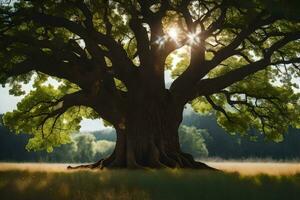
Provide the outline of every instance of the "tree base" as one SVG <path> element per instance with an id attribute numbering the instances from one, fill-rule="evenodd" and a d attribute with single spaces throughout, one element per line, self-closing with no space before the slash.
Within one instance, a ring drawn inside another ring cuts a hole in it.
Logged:
<path id="1" fill-rule="evenodd" d="M 169 165 L 169 166 L 159 161 L 154 165 L 153 162 L 149 162 L 153 164 L 149 165 L 140 165 L 135 162 L 135 165 L 126 165 L 125 162 L 116 162 L 113 155 L 105 159 L 102 159 L 94 163 L 90 164 L 81 165 L 75 166 L 68 166 L 67 169 L 105 169 L 103 168 L 112 169 L 155 169 L 172 168 L 193 169 L 209 170 L 214 171 L 221 171 L 221 170 L 211 167 L 202 162 L 196 161 L 193 158 L 190 154 L 182 153 L 175 156 L 179 162 L 175 164 L 177 165 Z"/>

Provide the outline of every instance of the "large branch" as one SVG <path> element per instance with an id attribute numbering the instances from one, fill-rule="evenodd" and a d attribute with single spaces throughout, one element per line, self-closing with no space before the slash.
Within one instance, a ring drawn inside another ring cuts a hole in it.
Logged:
<path id="1" fill-rule="evenodd" d="M 54 122 L 53 122 L 50 134 L 52 133 L 53 129 L 54 128 L 59 117 L 69 110 L 71 108 L 75 106 L 86 106 L 91 107 L 95 109 L 95 107 L 94 107 L 96 99 L 92 99 L 90 95 L 85 93 L 84 91 L 78 91 L 78 92 L 67 94 L 61 98 L 55 101 L 46 103 L 46 107 L 47 106 L 51 107 L 50 112 L 43 112 L 32 116 L 32 117 L 39 116 L 44 116 L 42 121 L 40 125 L 43 133 L 43 127 L 46 122 L 51 118 L 54 118 Z M 109 102 L 108 99 L 107 95 L 101 95 L 97 97 L 97 101 L 99 101 L 96 108 L 99 115 L 104 119 L 111 122 L 113 124 L 119 124 L 120 118 L 120 117 L 119 113 L 115 113 L 108 111 L 113 108 Z M 99 103 L 100 101 L 101 105 L 99 107 Z M 35 105 L 39 105 L 39 102 L 36 104 Z M 34 108 L 33 106 L 31 109 Z"/>
<path id="2" fill-rule="evenodd" d="M 250 23 L 243 29 L 238 34 L 231 43 L 217 52 L 214 57 L 210 62 L 209 60 L 206 66 L 205 66 L 202 74 L 200 74 L 200 78 L 201 78 L 206 75 L 209 71 L 216 67 L 223 61 L 232 56 L 236 54 L 236 48 L 238 48 L 246 38 L 250 35 L 257 29 L 261 27 L 272 23 L 277 20 L 277 18 L 272 16 L 269 16 L 269 17 L 265 19 L 260 19 L 265 16 L 263 14 L 265 13 L 260 13 L 257 17 L 253 18 L 255 19 Z"/>
<path id="3" fill-rule="evenodd" d="M 227 1 L 222 1 L 222 3 L 220 5 L 216 4 L 213 8 L 209 9 L 205 15 L 194 22 L 196 26 L 198 24 L 200 25 L 202 30 L 201 29 L 200 37 L 204 40 L 211 36 L 213 33 L 219 29 L 221 29 L 226 19 L 226 16 L 228 8 L 226 4 L 224 3 Z M 220 10 L 220 14 L 217 19 L 208 26 L 209 27 L 205 29 L 205 28 L 204 24 L 207 23 L 207 19 L 212 16 L 210 15 L 217 10 L 219 9 Z"/>
<path id="4" fill-rule="evenodd" d="M 184 105 L 189 94 L 189 88 L 193 87 L 194 85 L 206 75 L 208 74 L 208 72 L 216 67 L 222 62 L 233 55 L 237 54 L 236 48 L 238 48 L 246 38 L 250 35 L 258 28 L 274 22 L 276 19 L 275 17 L 271 16 L 264 18 L 266 14 L 263 11 L 257 15 L 251 22 L 242 28 L 235 38 L 232 40 L 230 44 L 216 52 L 212 60 L 201 62 L 195 63 L 191 63 L 190 65 L 184 73 L 172 83 L 171 88 L 170 87 L 171 92 L 178 102 L 180 104 Z M 223 23 L 225 15 L 221 13 L 219 18 L 211 27 L 212 30 L 216 30 L 216 28 L 222 28 L 221 24 Z M 199 70 L 195 71 L 189 68 L 198 68 L 192 65 L 198 65 Z M 226 7 L 223 7 L 223 13 L 227 12 L 226 11 Z M 202 57 L 199 53 L 194 56 Z"/>
<path id="5" fill-rule="evenodd" d="M 50 101 L 39 101 L 35 103 L 29 108 L 22 113 L 26 115 L 29 113 L 28 117 L 33 118 L 38 117 L 42 117 L 40 124 L 41 129 L 43 134 L 43 128 L 45 123 L 50 119 L 54 119 L 51 130 L 50 134 L 51 134 L 59 117 L 69 110 L 71 108 L 75 106 L 83 106 L 90 107 L 96 110 L 97 112 L 103 119 L 108 121 L 117 127 L 122 121 L 122 116 L 120 112 L 115 112 L 115 108 L 112 103 L 112 96 L 107 94 L 101 94 L 96 97 L 86 93 L 86 92 L 81 90 L 76 92 L 68 94 L 59 99 L 54 99 Z M 30 114 L 31 110 L 42 104 L 45 111 L 41 110 L 36 113 Z"/>
<path id="6" fill-rule="evenodd" d="M 148 67 L 147 64 L 151 58 L 150 51 L 149 46 L 150 48 L 150 42 L 148 37 L 148 33 L 146 29 L 143 25 L 142 23 L 143 23 L 142 19 L 139 18 L 139 14 L 137 9 L 136 9 L 134 5 L 132 5 L 130 13 L 131 13 L 131 18 L 129 22 L 130 27 L 134 33 L 137 44 L 137 49 L 139 56 L 141 67 Z M 148 2 L 143 2 L 143 4 L 140 3 L 143 11 L 147 13 L 148 15 L 148 12 L 144 10 L 146 10 L 145 5 L 148 5 Z"/>
<path id="7" fill-rule="evenodd" d="M 26 20 L 32 20 L 41 25 L 46 27 L 50 26 L 55 27 L 60 27 L 64 28 L 77 35 L 81 38 L 87 43 L 97 43 L 102 45 L 106 47 L 110 50 L 109 54 L 112 61 L 116 63 L 113 67 L 116 67 L 115 71 L 125 84 L 130 85 L 133 79 L 132 76 L 136 73 L 136 69 L 133 67 L 134 65 L 127 55 L 125 51 L 121 45 L 116 42 L 113 38 L 107 35 L 101 33 L 95 30 L 91 27 L 86 28 L 77 23 L 61 17 L 49 15 L 42 13 L 37 12 L 33 10 L 28 9 L 22 10 L 15 13 L 15 15 L 21 16 Z"/>
<path id="8" fill-rule="evenodd" d="M 93 71 L 85 70 L 89 67 L 87 63 L 78 63 L 78 61 L 73 59 L 62 57 L 58 56 L 64 54 L 54 54 L 50 55 L 38 49 L 27 48 L 23 50 L 15 50 L 20 51 L 21 55 L 25 55 L 26 59 L 22 62 L 16 63 L 8 70 L 4 71 L 8 77 L 12 76 L 16 76 L 27 73 L 33 70 L 39 71 L 46 74 L 60 78 L 66 79 L 78 85 L 83 89 L 89 89 L 92 85 L 91 81 L 96 79 L 102 74 L 97 74 Z"/>
<path id="9" fill-rule="evenodd" d="M 168 53 L 165 53 L 164 48 L 160 48 L 157 44 L 157 40 L 164 35 L 162 23 L 162 19 L 169 5 L 168 1 L 161 2 L 161 6 L 157 12 L 152 12 L 150 8 L 153 4 L 158 2 L 152 1 L 144 1 L 138 0 L 139 4 L 141 8 L 140 11 L 134 7 L 130 12 L 132 17 L 131 16 L 130 26 L 134 33 L 137 43 L 137 53 L 139 57 L 140 61 L 140 67 L 142 79 L 146 80 L 146 84 L 151 80 L 157 80 L 156 83 L 160 83 L 157 85 L 162 88 L 164 85 L 163 78 L 164 80 L 164 63 Z M 150 30 L 148 31 L 143 25 L 145 23 L 149 26 Z M 168 45 L 168 41 L 165 41 L 164 45 Z M 151 87 L 156 87 L 152 84 L 150 84 Z M 142 17 L 142 19 L 139 18 Z"/>
<path id="10" fill-rule="evenodd" d="M 290 61 L 278 61 L 272 64 L 271 57 L 274 52 L 278 50 L 283 47 L 290 42 L 295 40 L 300 39 L 300 33 L 289 33 L 283 38 L 276 42 L 268 49 L 266 51 L 263 59 L 249 64 L 229 72 L 224 75 L 214 78 L 200 80 L 194 88 L 195 89 L 192 93 L 188 100 L 195 98 L 196 96 L 209 95 L 219 92 L 225 88 L 237 82 L 242 80 L 246 77 L 259 71 L 264 69 L 268 66 L 275 64 L 279 64 L 287 62 L 289 64 L 294 61 L 299 62 L 298 58 L 291 59 Z"/>
<path id="11" fill-rule="evenodd" d="M 237 82 L 242 80 L 246 77 L 258 71 L 266 68 L 270 63 L 269 58 L 268 59 L 264 59 L 247 65 L 245 66 L 229 72 L 224 75 L 214 78 L 208 79 L 204 79 L 198 82 L 194 88 L 195 90 L 192 92 L 196 93 L 189 97 L 189 101 L 190 100 L 196 97 L 196 96 L 209 95 L 216 93 L 225 88 Z"/>
<path id="12" fill-rule="evenodd" d="M 117 43 L 114 39 L 96 31 L 92 31 L 91 34 L 92 38 L 100 44 L 102 44 L 108 48 L 109 50 L 108 55 L 109 53 L 109 57 L 113 63 L 114 71 L 117 75 L 125 84 L 128 88 L 132 87 L 136 82 L 136 79 L 137 69 L 130 58 L 128 56 L 126 52 L 121 45 Z M 89 41 L 92 43 L 93 41 L 94 40 Z"/>

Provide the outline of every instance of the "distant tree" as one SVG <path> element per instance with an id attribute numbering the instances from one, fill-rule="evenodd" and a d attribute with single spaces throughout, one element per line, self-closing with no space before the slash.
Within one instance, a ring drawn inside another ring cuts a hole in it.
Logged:
<path id="1" fill-rule="evenodd" d="M 185 152 L 192 154 L 193 156 L 194 157 L 199 159 L 200 158 L 207 157 L 209 152 L 208 151 L 206 147 L 204 138 L 203 138 L 202 134 L 207 134 L 205 130 L 200 130 L 192 126 L 192 127 L 187 126 L 183 125 L 184 126 L 180 126 L 179 131 L 179 138 L 181 149 Z"/>
<path id="2" fill-rule="evenodd" d="M 84 162 L 90 162 L 94 160 L 95 156 L 102 156 L 100 157 L 108 156 L 112 151 L 116 143 L 105 140 L 101 140 L 97 141 L 94 135 L 90 134 L 80 134 L 73 138 L 74 143 L 76 147 L 75 152 L 74 150 L 73 155 L 75 155 L 74 160 Z"/>
<path id="3" fill-rule="evenodd" d="M 45 149 L 52 151 L 53 147 L 70 142 L 70 134 L 76 132 L 83 117 L 95 119 L 101 117 L 115 128 L 117 133 L 116 147 L 111 156 L 92 165 L 89 167 L 126 167 L 130 168 L 153 167 L 210 168 L 204 164 L 195 161 L 192 156 L 182 151 L 179 144 L 178 129 L 181 122 L 183 109 L 187 103 L 191 103 L 195 111 L 204 113 L 215 112 L 217 120 L 228 132 L 238 132 L 246 135 L 248 129 L 255 128 L 272 140 L 281 140 L 289 126 L 298 127 L 300 122 L 299 95 L 294 92 L 297 84 L 293 83 L 294 79 L 299 77 L 300 30 L 299 1 L 267 0 L 250 0 L 246 1 L 232 0 L 98 0 L 18 0 L 13 5 L 1 0 L 0 13 L 0 82 L 11 86 L 11 95 L 23 95 L 20 84 L 34 79 L 34 90 L 27 94 L 19 104 L 17 110 L 5 114 L 4 123 L 14 131 L 30 133 L 32 137 L 26 147 L 33 149 Z M 170 68 L 175 81 L 166 89 L 164 70 Z M 57 88 L 46 84 L 49 76 L 59 80 L 60 84 Z"/>
<path id="4" fill-rule="evenodd" d="M 94 143 L 94 158 L 105 157 L 109 156 L 113 151 L 113 150 L 115 146 L 115 142 L 110 141 L 106 140 L 99 140 Z"/>
<path id="5" fill-rule="evenodd" d="M 104 129 L 100 131 L 93 131 L 89 133 L 93 134 L 96 138 L 98 140 L 103 140 L 114 141 L 115 143 L 116 139 L 116 133 L 114 129 Z"/>
<path id="6" fill-rule="evenodd" d="M 76 137 L 75 136 L 75 141 L 77 145 L 76 144 L 77 149 L 76 150 L 77 154 L 75 155 L 78 157 L 74 159 L 78 160 L 81 160 L 82 162 L 86 162 L 90 161 L 92 157 L 94 152 L 93 151 L 93 143 L 95 139 L 95 137 L 91 135 L 80 135 Z"/>

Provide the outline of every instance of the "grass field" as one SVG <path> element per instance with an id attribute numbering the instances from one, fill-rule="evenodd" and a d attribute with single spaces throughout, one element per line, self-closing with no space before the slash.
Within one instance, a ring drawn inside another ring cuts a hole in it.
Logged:
<path id="1" fill-rule="evenodd" d="M 208 164 L 224 171 L 224 173 L 193 170 L 159 170 L 139 171 L 117 170 L 96 170 L 92 171 L 86 170 L 80 170 L 72 171 L 66 170 L 66 164 L 27 164 L 0 163 L 0 199 L 3 200 L 32 200 L 36 199 L 51 200 L 68 199 L 77 200 L 81 199 L 85 200 L 94 199 L 163 199 L 182 199 L 186 200 L 191 199 L 229 199 L 237 199 L 241 200 L 248 199 L 253 199 L 257 200 L 261 199 L 296 200 L 300 199 L 300 164 L 294 163 L 263 163 L 241 162 L 210 162 Z"/>

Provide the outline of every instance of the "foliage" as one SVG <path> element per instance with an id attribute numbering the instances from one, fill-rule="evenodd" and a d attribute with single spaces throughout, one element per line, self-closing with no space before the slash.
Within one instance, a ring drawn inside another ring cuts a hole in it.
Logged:
<path id="1" fill-rule="evenodd" d="M 108 125 L 112 125 L 117 129 L 126 129 L 124 122 L 136 106 L 162 103 L 159 108 L 171 107 L 171 110 L 181 111 L 187 103 L 191 103 L 194 110 L 203 114 L 214 114 L 218 122 L 228 133 L 245 135 L 253 128 L 264 134 L 268 140 L 281 141 L 289 127 L 300 128 L 300 114 L 299 95 L 296 91 L 300 73 L 299 59 L 300 45 L 300 18 L 298 10 L 299 1 L 293 0 L 286 3 L 282 0 L 251 0 L 247 1 L 227 0 L 197 1 L 170 0 L 162 1 L 89 0 L 85 1 L 71 0 L 25 0 L 0 2 L 0 83 L 11 87 L 10 93 L 17 96 L 25 95 L 15 111 L 5 114 L 4 124 L 16 133 L 25 132 L 31 135 L 27 149 L 54 151 L 53 147 L 71 142 L 71 134 L 79 130 L 79 124 L 83 117 L 92 118 L 102 117 Z M 174 81 L 165 94 L 164 69 L 171 69 Z M 27 83 L 34 80 L 34 88 L 28 95 L 22 90 L 21 83 Z M 50 76 L 61 82 L 57 88 L 45 85 Z M 168 32 L 173 27 L 178 28 L 178 37 L 172 38 Z M 137 102 L 133 107 L 131 102 Z"/>

